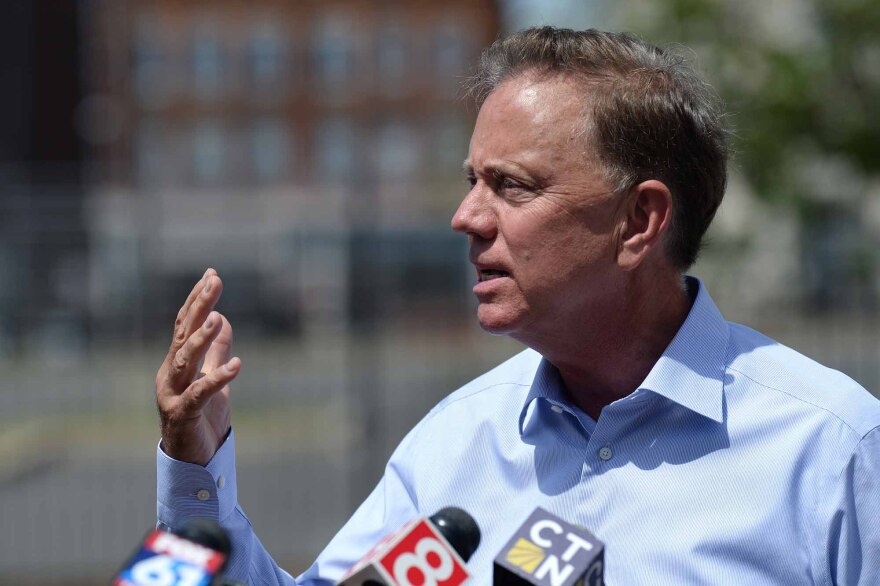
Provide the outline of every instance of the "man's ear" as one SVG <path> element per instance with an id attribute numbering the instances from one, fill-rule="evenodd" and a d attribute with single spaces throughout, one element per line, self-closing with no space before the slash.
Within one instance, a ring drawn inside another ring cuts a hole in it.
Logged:
<path id="1" fill-rule="evenodd" d="M 625 209 L 623 209 L 622 226 L 618 248 L 617 261 L 618 265 L 625 270 L 633 270 L 641 264 L 650 252 L 658 246 L 672 219 L 672 198 L 670 190 L 663 182 L 651 179 L 640 183 L 632 187 L 626 197 Z"/>

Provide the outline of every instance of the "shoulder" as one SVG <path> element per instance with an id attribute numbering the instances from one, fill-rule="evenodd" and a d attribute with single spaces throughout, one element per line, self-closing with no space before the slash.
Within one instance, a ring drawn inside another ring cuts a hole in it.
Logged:
<path id="1" fill-rule="evenodd" d="M 469 432 L 486 423 L 517 422 L 522 408 L 541 360 L 541 355 L 530 349 L 526 349 L 459 388 L 440 401 L 410 432 L 405 440 L 410 448 L 421 445 L 425 442 L 434 443 L 438 441 L 464 441 Z"/>
<path id="2" fill-rule="evenodd" d="M 880 401 L 847 375 L 823 365 L 784 345 L 748 327 L 734 323 L 729 323 L 730 333 L 727 362 L 728 370 L 743 376 L 767 391 L 776 394 L 778 399 L 784 403 L 795 402 L 812 410 L 818 415 L 839 423 L 850 429 L 858 438 L 862 437 L 880 424 Z"/>

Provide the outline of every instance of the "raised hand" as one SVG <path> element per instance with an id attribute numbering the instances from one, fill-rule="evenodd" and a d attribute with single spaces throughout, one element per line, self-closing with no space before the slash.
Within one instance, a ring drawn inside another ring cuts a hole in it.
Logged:
<path id="1" fill-rule="evenodd" d="M 162 433 L 162 449 L 169 456 L 178 460 L 204 465 L 208 463 L 224 440 L 230 428 L 229 384 L 240 372 L 241 362 L 238 357 L 231 357 L 232 329 L 227 319 L 213 309 L 222 293 L 222 282 L 214 269 L 208 269 L 190 293 L 177 315 L 172 342 L 169 351 L 156 376 L 156 394 Z"/>

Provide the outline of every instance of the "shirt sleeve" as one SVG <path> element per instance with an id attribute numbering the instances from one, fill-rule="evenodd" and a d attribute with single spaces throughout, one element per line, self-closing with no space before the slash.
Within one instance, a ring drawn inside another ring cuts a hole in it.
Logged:
<path id="1" fill-rule="evenodd" d="M 297 584 L 293 578 L 276 564 L 257 538 L 249 522 L 237 502 L 234 431 L 232 431 L 209 463 L 205 466 L 178 461 L 166 455 L 159 446 L 157 450 L 157 507 L 158 527 L 166 529 L 178 528 L 187 520 L 196 517 L 205 517 L 217 520 L 227 531 L 232 543 L 232 552 L 225 574 L 231 578 L 245 580 L 248 584 L 289 585 Z"/>
<path id="2" fill-rule="evenodd" d="M 225 574 L 232 578 L 256 585 L 280 585 L 327 586 L 333 584 L 379 540 L 418 514 L 416 506 L 407 486 L 410 460 L 408 435 L 392 456 L 378 485 L 308 569 L 295 580 L 275 563 L 256 536 L 247 518 L 237 502 L 234 432 L 230 432 L 229 437 L 206 466 L 181 462 L 169 457 L 159 448 L 157 452 L 157 511 L 159 528 L 176 528 L 191 517 L 205 517 L 216 519 L 228 532 L 232 542 L 232 554 Z"/>
<path id="3" fill-rule="evenodd" d="M 831 585 L 840 586 L 868 586 L 880 584 L 880 525 L 876 521 L 880 516 L 880 426 L 867 433 L 856 447 L 851 458 L 842 472 L 835 491 L 830 500 L 831 510 L 827 544 L 828 567 Z"/>

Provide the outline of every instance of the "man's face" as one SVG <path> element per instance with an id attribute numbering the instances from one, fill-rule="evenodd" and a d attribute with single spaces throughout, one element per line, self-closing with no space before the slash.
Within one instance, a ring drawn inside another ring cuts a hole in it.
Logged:
<path id="1" fill-rule="evenodd" d="M 592 148 L 583 135 L 583 88 L 561 77 L 540 78 L 525 74 L 504 82 L 490 94 L 480 110 L 472 136 L 465 168 L 472 187 L 452 219 L 452 229 L 468 235 L 471 262 L 476 266 L 477 282 L 473 290 L 479 302 L 478 317 L 481 326 L 489 332 L 509 335 L 529 345 L 576 321 L 583 323 L 612 305 L 607 302 L 620 292 L 621 278 L 616 263 L 615 224 L 618 201 L 591 154 Z"/>

